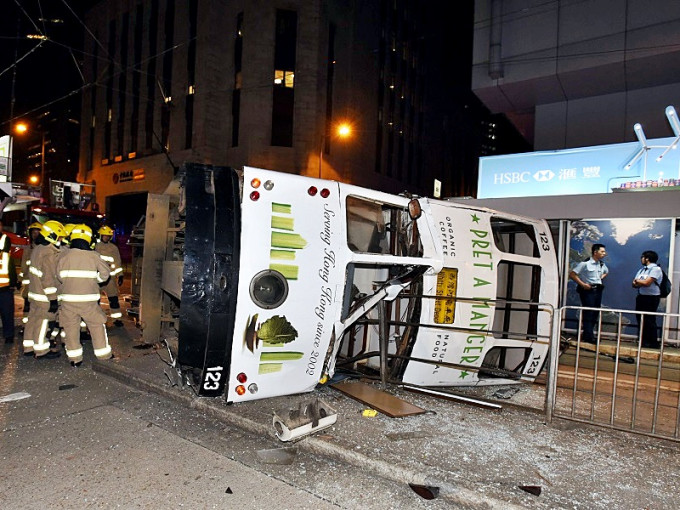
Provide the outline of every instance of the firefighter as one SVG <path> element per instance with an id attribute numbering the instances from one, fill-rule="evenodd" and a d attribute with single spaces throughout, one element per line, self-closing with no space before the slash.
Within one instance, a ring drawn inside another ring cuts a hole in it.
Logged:
<path id="1" fill-rule="evenodd" d="M 118 248 L 111 240 L 114 232 L 109 226 L 102 226 L 98 231 L 100 238 L 96 245 L 95 249 L 103 260 L 110 266 L 110 280 L 103 289 L 107 296 L 110 308 L 110 316 L 114 321 L 115 327 L 121 327 L 124 325 L 121 319 L 122 315 L 119 299 L 119 287 L 123 282 L 123 271 L 120 253 Z"/>
<path id="2" fill-rule="evenodd" d="M 38 222 L 33 222 L 27 229 L 29 245 L 24 246 L 22 256 L 19 276 L 23 285 L 22 296 L 24 303 L 22 322 L 25 325 L 28 319 L 28 314 L 30 307 L 30 303 L 28 298 L 29 276 L 29 270 L 31 262 L 31 254 L 36 242 L 38 236 L 42 227 L 42 224 Z"/>
<path id="3" fill-rule="evenodd" d="M 61 284 L 60 324 L 64 328 L 66 352 L 72 366 L 77 367 L 81 365 L 83 358 L 83 349 L 80 340 L 80 330 L 81 318 L 85 322 L 90 332 L 95 356 L 99 359 L 109 359 L 113 357 L 106 330 L 107 317 L 99 305 L 100 291 L 99 284 L 106 282 L 110 275 L 109 264 L 90 249 L 93 233 L 89 226 L 82 224 L 74 227 L 71 234 L 70 249 L 59 260 L 57 266 L 57 276 Z"/>
<path id="4" fill-rule="evenodd" d="M 13 343 L 14 335 L 14 309 L 13 288 L 17 288 L 17 279 L 16 270 L 13 263 L 13 259 L 10 256 L 11 242 L 8 236 L 2 231 L 3 227 L 2 220 L 0 220 L 0 316 L 5 343 Z"/>
<path id="5" fill-rule="evenodd" d="M 29 270 L 29 290 L 28 294 L 30 309 L 24 332 L 23 346 L 24 354 L 28 355 L 34 353 L 36 358 L 46 357 L 55 358 L 60 356 L 61 346 L 57 343 L 53 345 L 46 338 L 47 329 L 50 321 L 54 321 L 58 306 L 56 267 L 59 256 L 60 240 L 67 235 L 62 224 L 50 219 L 43 224 L 31 255 L 31 264 Z"/>

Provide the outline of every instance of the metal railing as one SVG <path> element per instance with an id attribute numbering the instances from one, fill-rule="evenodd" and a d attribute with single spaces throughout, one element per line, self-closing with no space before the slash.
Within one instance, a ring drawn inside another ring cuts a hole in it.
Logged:
<path id="1" fill-rule="evenodd" d="M 680 315 L 673 314 L 615 309 L 602 310 L 588 307 L 566 306 L 557 310 L 554 326 L 546 393 L 546 415 L 549 422 L 555 417 L 656 437 L 680 441 L 680 350 L 670 347 L 677 337 L 677 330 L 671 328 L 671 323 L 676 324 Z M 644 322 L 655 319 L 660 343 L 658 348 L 642 348 Z M 598 314 L 594 330 L 594 344 L 582 340 L 583 312 L 594 312 Z M 571 338 L 567 334 L 566 322 L 579 323 Z M 605 312 L 615 320 L 603 321 L 602 316 Z M 560 343 L 564 348 L 560 357 Z"/>

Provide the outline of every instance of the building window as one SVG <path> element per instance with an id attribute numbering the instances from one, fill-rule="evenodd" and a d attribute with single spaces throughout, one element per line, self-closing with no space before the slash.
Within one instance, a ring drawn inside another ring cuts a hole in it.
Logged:
<path id="1" fill-rule="evenodd" d="M 296 57 L 297 27 L 297 15 L 296 11 L 277 10 L 276 17 L 274 73 L 271 144 L 275 146 L 285 146 L 292 147 L 293 141 L 294 93 L 294 81 Z"/>
<path id="2" fill-rule="evenodd" d="M 161 112 L 161 150 L 165 151 L 169 151 L 170 114 L 171 110 L 172 84 L 172 77 L 174 33 L 175 0 L 167 0 L 165 18 L 164 34 L 165 36 L 165 45 L 163 59 L 162 81 L 163 85 L 164 103 Z"/>
<path id="3" fill-rule="evenodd" d="M 139 123 L 140 101 L 141 73 L 142 46 L 143 30 L 143 4 L 139 4 L 136 9 L 134 24 L 134 47 L 132 83 L 132 111 L 130 123 L 130 153 L 136 153 L 138 146 Z"/>
<path id="4" fill-rule="evenodd" d="M 145 147 L 147 150 L 152 149 L 154 138 L 154 118 L 155 96 L 157 88 L 156 65 L 157 58 L 149 58 L 147 66 L 146 95 L 145 128 Z M 155 56 L 157 52 L 159 0 L 151 0 L 151 6 L 149 20 L 149 56 Z"/>
<path id="5" fill-rule="evenodd" d="M 194 98 L 195 90 L 196 43 L 197 29 L 197 19 L 198 1 L 189 2 L 189 39 L 187 65 L 188 84 L 189 83 L 186 99 L 185 112 L 185 149 L 192 148 L 193 128 Z"/>
<path id="6" fill-rule="evenodd" d="M 107 71 L 106 100 L 107 118 L 104 133 L 104 143 L 102 159 L 107 160 L 111 159 L 112 142 L 111 138 L 112 134 L 112 118 L 113 96 L 114 70 L 114 66 L 113 55 L 115 54 L 116 28 L 115 19 L 109 22 L 108 45 L 108 53 L 109 59 Z"/>
<path id="7" fill-rule="evenodd" d="M 331 127 L 333 116 L 333 92 L 335 61 L 335 50 L 336 28 L 335 24 L 330 24 L 329 27 L 328 44 L 327 67 L 326 100 L 326 120 L 324 128 L 324 146 L 322 150 L 327 153 L 330 151 L 331 131 Z"/>
<path id="8" fill-rule="evenodd" d="M 123 16 L 120 38 L 120 70 L 118 73 L 118 86 L 117 117 L 117 143 L 115 156 L 119 156 L 123 155 L 124 147 L 124 136 L 125 120 L 126 100 L 127 96 L 126 92 L 127 78 L 128 53 L 129 31 L 129 13 L 125 13 Z"/>
<path id="9" fill-rule="evenodd" d="M 239 143 L 240 106 L 242 79 L 242 62 L 243 40 L 243 11 L 237 15 L 234 51 L 234 87 L 232 95 L 232 147 L 237 147 Z"/>

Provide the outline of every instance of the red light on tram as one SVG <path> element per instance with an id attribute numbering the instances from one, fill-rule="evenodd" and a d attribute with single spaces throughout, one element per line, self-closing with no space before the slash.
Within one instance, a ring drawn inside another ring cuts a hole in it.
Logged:
<path id="1" fill-rule="evenodd" d="M 257 191 L 252 191 L 250 195 L 250 199 L 253 201 L 257 201 L 260 197 L 260 193 Z"/>
<path id="2" fill-rule="evenodd" d="M 321 190 L 320 195 L 323 198 L 328 198 L 328 197 L 330 194 L 330 190 L 325 188 Z"/>
<path id="3" fill-rule="evenodd" d="M 247 381 L 247 377 L 245 373 L 239 373 L 236 378 L 239 383 L 243 384 Z"/>
<path id="4" fill-rule="evenodd" d="M 308 194 L 311 196 L 315 196 L 316 195 L 318 191 L 316 187 L 314 186 L 310 186 L 308 190 Z"/>

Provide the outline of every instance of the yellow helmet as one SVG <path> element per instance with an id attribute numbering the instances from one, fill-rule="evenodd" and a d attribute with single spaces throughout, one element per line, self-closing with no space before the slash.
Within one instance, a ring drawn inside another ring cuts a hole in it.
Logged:
<path id="1" fill-rule="evenodd" d="M 73 225 L 73 227 L 70 235 L 71 241 L 78 239 L 85 240 L 89 244 L 91 243 L 93 234 L 91 229 L 88 225 L 82 224 L 77 225 Z"/>
<path id="2" fill-rule="evenodd" d="M 41 227 L 40 233 L 49 243 L 55 244 L 62 238 L 66 237 L 67 234 L 65 230 L 63 225 L 59 222 L 54 220 L 47 220 Z"/>
<path id="3" fill-rule="evenodd" d="M 76 226 L 75 224 L 69 223 L 64 225 L 64 228 L 67 234 L 68 235 L 70 236 L 73 230 Z"/>
<path id="4" fill-rule="evenodd" d="M 99 236 L 112 236 L 114 235 L 114 231 L 110 227 L 105 225 L 106 226 L 102 226 L 98 231 Z"/>
<path id="5" fill-rule="evenodd" d="M 28 226 L 27 231 L 29 231 L 35 229 L 39 230 L 42 228 L 42 224 L 38 222 L 34 222 Z"/>

